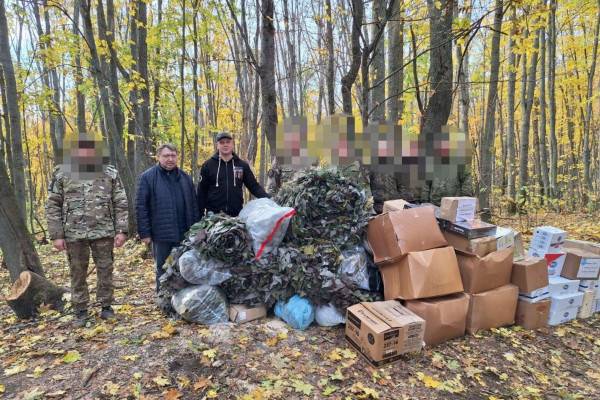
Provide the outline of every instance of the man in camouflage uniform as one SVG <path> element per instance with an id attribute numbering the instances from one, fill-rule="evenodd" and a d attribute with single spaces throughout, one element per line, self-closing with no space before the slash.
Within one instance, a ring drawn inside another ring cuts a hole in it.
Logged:
<path id="1" fill-rule="evenodd" d="M 107 162 L 107 157 L 93 159 L 96 146 L 102 142 L 80 138 L 72 153 L 71 163 L 64 163 L 56 168 L 50 185 L 46 211 L 49 233 L 55 248 L 60 251 L 66 250 L 70 267 L 72 301 L 76 314 L 76 326 L 85 326 L 88 315 L 89 292 L 86 279 L 88 272 L 90 249 L 97 271 L 97 292 L 96 297 L 102 308 L 100 317 L 104 319 L 114 319 L 114 312 L 111 307 L 113 299 L 113 247 L 120 247 L 125 243 L 128 224 L 128 206 L 127 199 L 116 169 L 112 166 L 102 164 Z M 90 174 L 90 165 L 96 166 L 95 172 Z M 74 165 L 79 168 L 70 171 Z"/>

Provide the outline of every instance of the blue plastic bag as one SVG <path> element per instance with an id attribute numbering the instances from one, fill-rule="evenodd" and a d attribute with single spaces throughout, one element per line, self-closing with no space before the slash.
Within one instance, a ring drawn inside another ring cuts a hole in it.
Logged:
<path id="1" fill-rule="evenodd" d="M 294 329 L 305 330 L 313 321 L 315 317 L 315 307 L 309 300 L 298 295 L 293 295 L 287 302 L 279 301 L 276 304 L 274 310 L 275 315 L 283 320 Z"/>

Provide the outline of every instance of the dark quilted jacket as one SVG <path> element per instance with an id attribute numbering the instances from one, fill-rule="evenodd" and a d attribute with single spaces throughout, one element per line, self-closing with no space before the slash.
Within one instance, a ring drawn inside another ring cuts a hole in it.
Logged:
<path id="1" fill-rule="evenodd" d="M 151 237 L 152 241 L 178 242 L 182 239 L 177 226 L 176 208 L 166 175 L 160 166 L 156 165 L 148 169 L 140 176 L 136 196 L 136 212 L 139 238 Z M 185 232 L 192 225 L 199 220 L 199 211 L 197 207 L 196 195 L 191 177 L 179 168 L 178 173 L 178 179 L 185 201 Z"/>

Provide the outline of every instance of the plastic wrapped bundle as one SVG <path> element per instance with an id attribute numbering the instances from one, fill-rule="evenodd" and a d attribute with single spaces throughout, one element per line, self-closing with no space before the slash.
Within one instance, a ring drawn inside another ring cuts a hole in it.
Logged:
<path id="1" fill-rule="evenodd" d="M 239 215 L 240 220 L 246 224 L 246 228 L 252 238 L 253 244 L 253 248 L 256 258 L 260 258 L 263 254 L 271 252 L 274 248 L 278 247 L 285 236 L 290 220 L 295 215 L 295 210 L 290 207 L 282 207 L 269 198 L 263 198 L 250 201 L 244 206 Z"/>
<path id="2" fill-rule="evenodd" d="M 195 249 L 191 249 L 180 256 L 178 261 L 179 271 L 184 280 L 192 284 L 199 285 L 207 284 L 208 285 L 219 285 L 232 276 L 229 270 L 224 263 L 218 260 L 205 257 Z"/>
<path id="3" fill-rule="evenodd" d="M 307 299 L 294 294 L 287 302 L 281 301 L 277 302 L 274 311 L 275 315 L 283 320 L 294 329 L 304 330 L 309 327 L 314 320 L 315 314 L 315 306 Z"/>
<path id="4" fill-rule="evenodd" d="M 318 325 L 328 327 L 346 323 L 345 322 L 345 317 L 334 305 L 330 304 L 323 305 L 317 306 L 315 313 L 315 319 Z"/>
<path id="5" fill-rule="evenodd" d="M 226 322 L 228 321 L 228 305 L 226 296 L 218 287 L 207 285 L 194 285 L 180 290 L 173 295 L 171 300 L 174 310 L 184 319 L 191 322 L 208 325 Z"/>

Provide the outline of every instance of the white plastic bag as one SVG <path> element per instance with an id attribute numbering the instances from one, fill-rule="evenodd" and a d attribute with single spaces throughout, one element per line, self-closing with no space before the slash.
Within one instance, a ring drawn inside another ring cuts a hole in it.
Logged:
<path id="1" fill-rule="evenodd" d="M 174 309 L 182 318 L 188 321 L 207 325 L 225 322 L 229 319 L 229 314 L 227 299 L 224 293 L 217 286 L 203 285 L 194 285 L 180 290 L 173 295 L 171 302 Z"/>
<path id="2" fill-rule="evenodd" d="M 231 277 L 230 271 L 226 268 L 224 263 L 215 259 L 205 257 L 199 253 L 196 249 L 191 249 L 182 254 L 178 260 L 178 263 L 181 276 L 188 282 L 192 284 L 199 285 L 207 284 L 208 285 L 219 285 Z"/>
<path id="3" fill-rule="evenodd" d="M 286 232 L 291 218 L 296 213 L 293 208 L 280 206 L 272 200 L 268 198 L 261 198 L 249 202 L 244 206 L 238 217 L 246 224 L 246 228 L 252 238 L 254 252 L 257 259 L 263 254 L 269 252 L 280 244 Z"/>
<path id="4" fill-rule="evenodd" d="M 335 307 L 330 303 L 325 305 L 321 305 L 316 308 L 315 315 L 315 320 L 319 326 L 329 327 L 345 323 L 345 316 Z"/>

